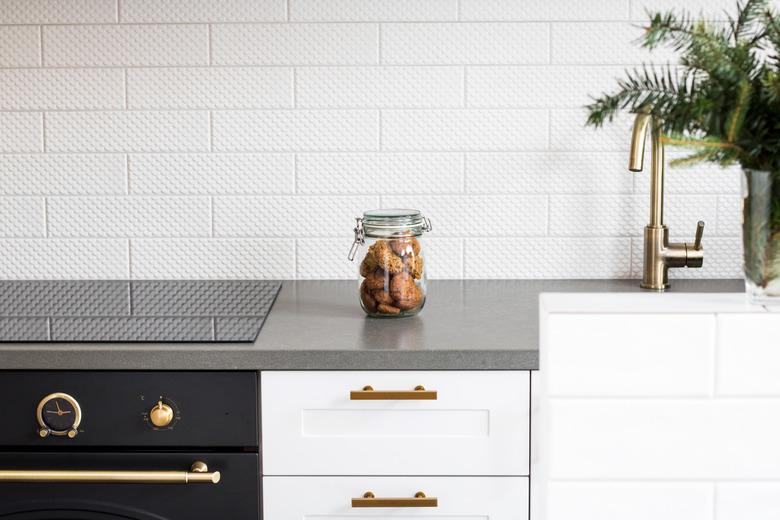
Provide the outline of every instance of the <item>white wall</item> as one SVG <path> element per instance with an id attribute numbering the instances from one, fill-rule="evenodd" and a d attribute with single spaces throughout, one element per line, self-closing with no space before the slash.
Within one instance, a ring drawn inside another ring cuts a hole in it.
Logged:
<path id="1" fill-rule="evenodd" d="M 428 247 L 430 274 L 435 277 L 597 278 L 637 276 L 641 262 L 639 238 L 648 212 L 648 173 L 633 176 L 625 170 L 629 132 L 626 120 L 600 133 L 582 127 L 587 96 L 611 87 L 616 74 L 648 57 L 630 43 L 640 32 L 645 9 L 683 5 L 717 14 L 734 0 L 219 0 L 0 0 L 0 278 L 352 277 L 354 267 L 345 260 L 355 216 L 372 207 L 419 207 L 434 223 Z M 738 175 L 709 167 L 697 167 L 668 177 L 667 218 L 675 237 L 689 239 L 699 218 L 707 221 L 705 269 L 674 272 L 673 276 L 734 277 L 740 274 Z"/>

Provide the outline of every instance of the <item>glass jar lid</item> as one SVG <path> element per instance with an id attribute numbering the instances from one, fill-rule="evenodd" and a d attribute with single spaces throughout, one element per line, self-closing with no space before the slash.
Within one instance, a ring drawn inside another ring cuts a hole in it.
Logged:
<path id="1" fill-rule="evenodd" d="M 364 237 L 389 238 L 395 236 L 418 236 L 425 232 L 432 230 L 430 220 L 424 217 L 419 210 L 409 209 L 378 209 L 365 211 L 362 218 L 356 218 L 355 237 L 348 259 L 353 260 L 358 247 L 364 244 Z"/>

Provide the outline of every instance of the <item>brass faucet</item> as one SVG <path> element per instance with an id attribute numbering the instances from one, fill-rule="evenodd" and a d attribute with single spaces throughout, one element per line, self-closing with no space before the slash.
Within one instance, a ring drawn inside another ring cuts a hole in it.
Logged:
<path id="1" fill-rule="evenodd" d="M 641 113 L 636 116 L 632 133 L 629 164 L 629 170 L 635 172 L 642 171 L 643 167 L 646 136 L 648 127 L 652 127 L 652 136 L 651 195 L 650 218 L 649 223 L 644 230 L 643 278 L 640 286 L 644 289 L 662 291 L 669 287 L 668 278 L 668 269 L 680 267 L 698 268 L 703 266 L 703 248 L 701 243 L 704 229 L 704 222 L 699 220 L 693 243 L 669 243 L 669 231 L 663 219 L 664 177 L 664 152 L 660 122 L 657 118 L 648 113 Z"/>

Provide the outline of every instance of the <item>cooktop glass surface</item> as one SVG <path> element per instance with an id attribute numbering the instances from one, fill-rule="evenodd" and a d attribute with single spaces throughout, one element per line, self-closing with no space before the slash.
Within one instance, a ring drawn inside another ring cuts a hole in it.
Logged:
<path id="1" fill-rule="evenodd" d="M 143 281 L 0 281 L 0 342 L 251 342 L 255 340 L 281 288 L 280 281 L 239 280 L 219 281 L 212 280 L 180 281 L 147 280 Z"/>

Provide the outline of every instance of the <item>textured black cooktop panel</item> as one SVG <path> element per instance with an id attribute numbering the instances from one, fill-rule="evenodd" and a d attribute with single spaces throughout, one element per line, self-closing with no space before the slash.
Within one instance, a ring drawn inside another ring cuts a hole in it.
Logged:
<path id="1" fill-rule="evenodd" d="M 281 282 L 252 280 L 212 280 L 182 281 L 151 280 L 147 281 L 0 281 L 0 342 L 50 341 L 55 342 L 251 342 L 255 340 L 281 288 Z"/>

